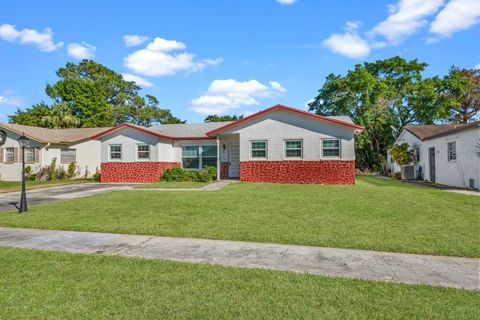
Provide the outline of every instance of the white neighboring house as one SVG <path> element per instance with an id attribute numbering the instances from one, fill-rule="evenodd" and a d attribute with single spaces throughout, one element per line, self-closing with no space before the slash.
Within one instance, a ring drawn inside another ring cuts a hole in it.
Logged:
<path id="1" fill-rule="evenodd" d="M 43 167 L 50 165 L 54 157 L 58 166 L 62 166 L 66 169 L 69 164 L 74 161 L 77 163 L 78 177 L 91 177 L 100 167 L 101 158 L 100 153 L 100 141 L 90 139 L 90 137 L 108 128 L 51 129 L 7 123 L 0 123 L 0 130 L 6 134 L 6 139 L 4 144 L 0 148 L 0 180 L 9 181 L 17 181 L 21 180 L 21 149 L 17 140 L 22 134 L 30 139 L 30 147 L 26 149 L 25 155 L 26 165 L 31 167 L 33 173 L 37 172 Z"/>
<path id="2" fill-rule="evenodd" d="M 424 125 L 418 126 L 406 126 L 400 134 L 395 143 L 399 145 L 407 143 L 414 152 L 414 160 L 410 172 L 410 177 L 421 179 L 445 185 L 464 188 L 480 189 L 480 159 L 477 155 L 477 144 L 480 143 L 480 121 L 470 123 L 465 124 Z M 401 168 L 388 155 L 388 162 L 391 173 L 400 172 Z"/>

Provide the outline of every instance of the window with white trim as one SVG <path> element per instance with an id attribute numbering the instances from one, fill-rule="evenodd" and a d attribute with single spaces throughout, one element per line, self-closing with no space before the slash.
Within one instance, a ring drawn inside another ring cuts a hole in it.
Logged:
<path id="1" fill-rule="evenodd" d="M 149 160 L 150 158 L 150 146 L 148 145 L 137 145 L 137 160 Z"/>
<path id="2" fill-rule="evenodd" d="M 184 146 L 182 149 L 182 167 L 185 169 L 197 170 L 201 170 L 205 168 L 205 166 L 210 166 L 217 167 L 217 145 L 201 145 L 199 146 Z"/>
<path id="3" fill-rule="evenodd" d="M 112 160 L 121 160 L 122 158 L 122 145 L 110 145 L 109 148 L 109 159 Z"/>
<path id="4" fill-rule="evenodd" d="M 338 139 L 325 139 L 323 140 L 322 141 L 322 156 L 325 157 L 340 157 L 340 140 Z"/>
<path id="5" fill-rule="evenodd" d="M 7 147 L 9 148 L 5 148 L 4 155 L 5 162 L 9 162 L 13 163 L 15 159 L 15 149 L 12 147 Z"/>
<path id="6" fill-rule="evenodd" d="M 447 153 L 448 161 L 452 161 L 457 159 L 456 146 L 456 142 L 454 141 L 452 142 L 448 142 L 447 145 Z"/>
<path id="7" fill-rule="evenodd" d="M 27 147 L 29 148 L 25 148 L 25 161 L 28 162 L 35 162 L 35 148 L 33 147 Z"/>
<path id="8" fill-rule="evenodd" d="M 263 141 L 251 141 L 251 158 L 267 158 L 267 141 L 261 140 Z"/>
<path id="9" fill-rule="evenodd" d="M 63 164 L 69 164 L 76 161 L 76 149 L 72 149 L 64 148 L 66 149 L 61 149 L 61 153 L 60 162 Z"/>
<path id="10" fill-rule="evenodd" d="M 298 140 L 288 139 L 290 140 L 285 140 L 285 157 L 288 158 L 302 158 L 303 152 L 303 142 L 304 141 L 296 139 Z"/>

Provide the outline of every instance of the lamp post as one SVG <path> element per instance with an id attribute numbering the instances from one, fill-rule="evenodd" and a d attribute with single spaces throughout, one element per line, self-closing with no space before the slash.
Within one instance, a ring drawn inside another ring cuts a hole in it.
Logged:
<path id="1" fill-rule="evenodd" d="M 22 185 L 20 203 L 19 209 L 19 213 L 22 213 L 27 211 L 26 189 L 25 182 L 25 148 L 28 147 L 30 140 L 23 133 L 17 140 L 21 148 L 22 152 Z"/>

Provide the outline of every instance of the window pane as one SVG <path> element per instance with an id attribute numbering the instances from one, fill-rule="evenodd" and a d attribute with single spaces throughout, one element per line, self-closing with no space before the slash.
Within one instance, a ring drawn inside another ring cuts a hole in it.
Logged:
<path id="1" fill-rule="evenodd" d="M 252 150 L 252 157 L 255 158 L 266 158 L 266 150 Z"/>
<path id="2" fill-rule="evenodd" d="M 286 157 L 301 157 L 302 155 L 302 151 L 297 149 L 298 150 L 286 150 Z"/>
<path id="3" fill-rule="evenodd" d="M 199 169 L 199 158 L 183 158 L 183 168 L 188 169 Z"/>
<path id="4" fill-rule="evenodd" d="M 205 156 L 209 156 L 216 157 L 217 155 L 217 146 L 215 145 L 208 145 L 206 146 L 202 146 L 202 155 Z"/>
<path id="5" fill-rule="evenodd" d="M 35 149 L 33 148 L 26 148 L 25 151 L 25 160 L 29 162 L 34 162 L 35 160 Z"/>
<path id="6" fill-rule="evenodd" d="M 323 156 L 328 157 L 339 157 L 339 149 L 324 149 L 323 152 Z"/>
<path id="7" fill-rule="evenodd" d="M 448 148 L 448 160 L 456 160 L 456 142 L 451 142 L 447 144 Z"/>
<path id="8" fill-rule="evenodd" d="M 302 147 L 302 141 L 300 140 L 287 140 L 286 143 L 286 148 L 289 149 L 301 149 Z"/>
<path id="9" fill-rule="evenodd" d="M 264 141 L 258 141 L 256 142 L 252 142 L 252 150 L 259 149 L 266 149 L 266 142 Z"/>
<path id="10" fill-rule="evenodd" d="M 111 145 L 110 148 L 110 159 L 121 159 L 122 155 L 122 146 L 120 145 Z"/>
<path id="11" fill-rule="evenodd" d="M 114 145 L 110 146 L 110 148 L 111 152 L 121 152 L 121 146 L 119 145 Z"/>
<path id="12" fill-rule="evenodd" d="M 149 159 L 149 145 L 138 145 L 137 148 L 137 158 L 140 159 Z"/>
<path id="13" fill-rule="evenodd" d="M 183 157 L 198 157 L 199 153 L 199 147 L 197 146 L 185 146 L 187 147 L 183 147 Z"/>
<path id="14" fill-rule="evenodd" d="M 76 150 L 74 149 L 61 149 L 61 163 L 70 163 L 76 161 Z"/>
<path id="15" fill-rule="evenodd" d="M 202 159 L 202 163 L 203 167 L 208 166 L 218 167 L 217 166 L 217 158 L 215 157 L 203 157 Z"/>
<path id="16" fill-rule="evenodd" d="M 14 162 L 14 148 L 5 148 L 5 162 Z"/>
<path id="17" fill-rule="evenodd" d="M 339 148 L 339 140 L 323 140 L 323 148 Z"/>

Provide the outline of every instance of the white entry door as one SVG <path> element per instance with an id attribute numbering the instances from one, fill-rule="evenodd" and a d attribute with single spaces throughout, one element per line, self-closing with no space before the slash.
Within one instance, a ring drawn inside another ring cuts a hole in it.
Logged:
<path id="1" fill-rule="evenodd" d="M 234 178 L 238 178 L 240 175 L 240 155 L 239 144 L 237 143 L 235 144 L 229 144 L 229 177 Z"/>

